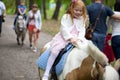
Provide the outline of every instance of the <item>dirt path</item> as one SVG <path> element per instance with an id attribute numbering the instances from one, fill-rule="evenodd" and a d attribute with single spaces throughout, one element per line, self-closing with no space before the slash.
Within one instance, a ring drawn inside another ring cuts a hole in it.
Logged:
<path id="1" fill-rule="evenodd" d="M 16 36 L 13 30 L 12 31 L 12 26 L 14 18 L 14 16 L 7 16 L 6 21 L 3 25 L 3 28 L 2 37 L 0 37 L 0 80 L 39 80 L 38 74 L 38 70 L 36 65 L 36 61 L 39 55 L 39 53 L 36 53 L 32 52 L 30 48 L 29 47 L 28 34 L 26 35 L 25 44 L 23 47 L 17 45 L 16 40 Z M 52 37 L 51 36 L 46 34 L 42 32 L 40 34 L 38 46 L 38 50 L 40 51 L 40 50 L 45 43 L 51 40 Z"/>

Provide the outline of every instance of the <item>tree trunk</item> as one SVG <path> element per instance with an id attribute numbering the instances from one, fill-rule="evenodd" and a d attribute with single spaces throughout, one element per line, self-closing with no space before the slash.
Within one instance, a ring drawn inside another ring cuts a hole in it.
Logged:
<path id="1" fill-rule="evenodd" d="M 47 19 L 46 8 L 46 0 L 42 0 L 43 7 L 42 5 L 43 9 L 44 19 Z"/>
<path id="2" fill-rule="evenodd" d="M 15 15 L 18 11 L 18 5 L 20 4 L 20 0 L 16 0 L 16 6 Z"/>
<path id="3" fill-rule="evenodd" d="M 56 8 L 52 17 L 52 19 L 58 20 L 60 8 L 61 6 L 62 0 L 57 0 L 56 4 Z"/>
<path id="4" fill-rule="evenodd" d="M 34 0 L 29 0 L 29 10 L 33 9 L 32 8 L 33 3 L 34 5 Z"/>

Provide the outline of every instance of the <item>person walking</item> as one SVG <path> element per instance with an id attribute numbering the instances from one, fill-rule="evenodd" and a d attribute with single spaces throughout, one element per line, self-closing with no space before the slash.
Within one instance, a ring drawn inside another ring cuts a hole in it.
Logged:
<path id="1" fill-rule="evenodd" d="M 1 0 L 0 3 L 0 36 L 1 38 L 2 28 L 2 22 L 6 15 L 6 9 L 5 5 Z"/>
<path id="2" fill-rule="evenodd" d="M 32 10 L 29 11 L 26 22 L 27 24 L 28 32 L 29 30 L 29 35 L 30 47 L 36 54 L 37 51 L 37 43 L 39 35 L 39 33 L 41 30 L 42 25 L 42 21 L 40 11 L 38 8 L 38 5 L 37 4 L 33 4 L 32 6 Z M 34 37 L 34 40 L 31 38 Z M 33 40 L 33 41 L 32 42 L 32 40 Z"/>
<path id="3" fill-rule="evenodd" d="M 112 27 L 112 46 L 116 60 L 119 59 L 120 59 L 120 20 L 115 19 L 113 18 L 109 18 L 108 23 L 109 28 L 111 25 Z M 116 2 L 114 6 L 114 8 L 115 12 L 113 13 L 120 15 L 120 2 Z"/>
<path id="4" fill-rule="evenodd" d="M 103 51 L 105 40 L 107 31 L 107 27 L 106 22 L 107 16 L 112 17 L 110 18 L 120 19 L 120 15 L 119 14 L 115 14 L 111 9 L 103 4 L 102 5 L 102 0 L 94 0 L 94 3 L 91 4 L 87 6 L 88 15 L 89 15 L 90 24 L 93 26 L 95 24 L 97 16 L 100 14 L 100 9 L 102 12 L 99 19 L 97 24 L 95 28 L 93 33 L 93 37 L 92 40 L 95 45 L 102 51 Z"/>

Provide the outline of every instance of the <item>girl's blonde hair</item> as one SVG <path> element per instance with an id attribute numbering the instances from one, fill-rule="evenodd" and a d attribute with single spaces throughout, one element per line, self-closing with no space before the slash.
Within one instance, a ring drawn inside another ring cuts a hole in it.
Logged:
<path id="1" fill-rule="evenodd" d="M 82 0 L 78 0 L 74 2 L 71 2 L 69 8 L 68 8 L 66 13 L 69 14 L 70 14 L 70 15 L 73 20 L 74 16 L 74 12 L 73 11 L 76 6 L 78 6 L 82 8 L 83 14 L 82 14 L 85 20 L 87 16 L 86 7 L 83 1 Z"/>

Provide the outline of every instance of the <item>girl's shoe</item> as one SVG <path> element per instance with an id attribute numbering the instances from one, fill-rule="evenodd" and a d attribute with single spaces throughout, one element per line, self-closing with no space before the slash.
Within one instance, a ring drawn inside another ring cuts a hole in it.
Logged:
<path id="1" fill-rule="evenodd" d="M 34 51 L 32 52 L 37 53 L 37 50 L 35 49 L 32 50 Z"/>
<path id="2" fill-rule="evenodd" d="M 35 46 L 33 49 L 33 52 L 37 53 L 37 48 Z"/>
<path id="3" fill-rule="evenodd" d="M 30 44 L 30 48 L 32 49 L 35 48 L 31 45 L 33 44 Z"/>
<path id="4" fill-rule="evenodd" d="M 48 76 L 44 75 L 42 78 L 42 80 L 48 80 Z"/>

